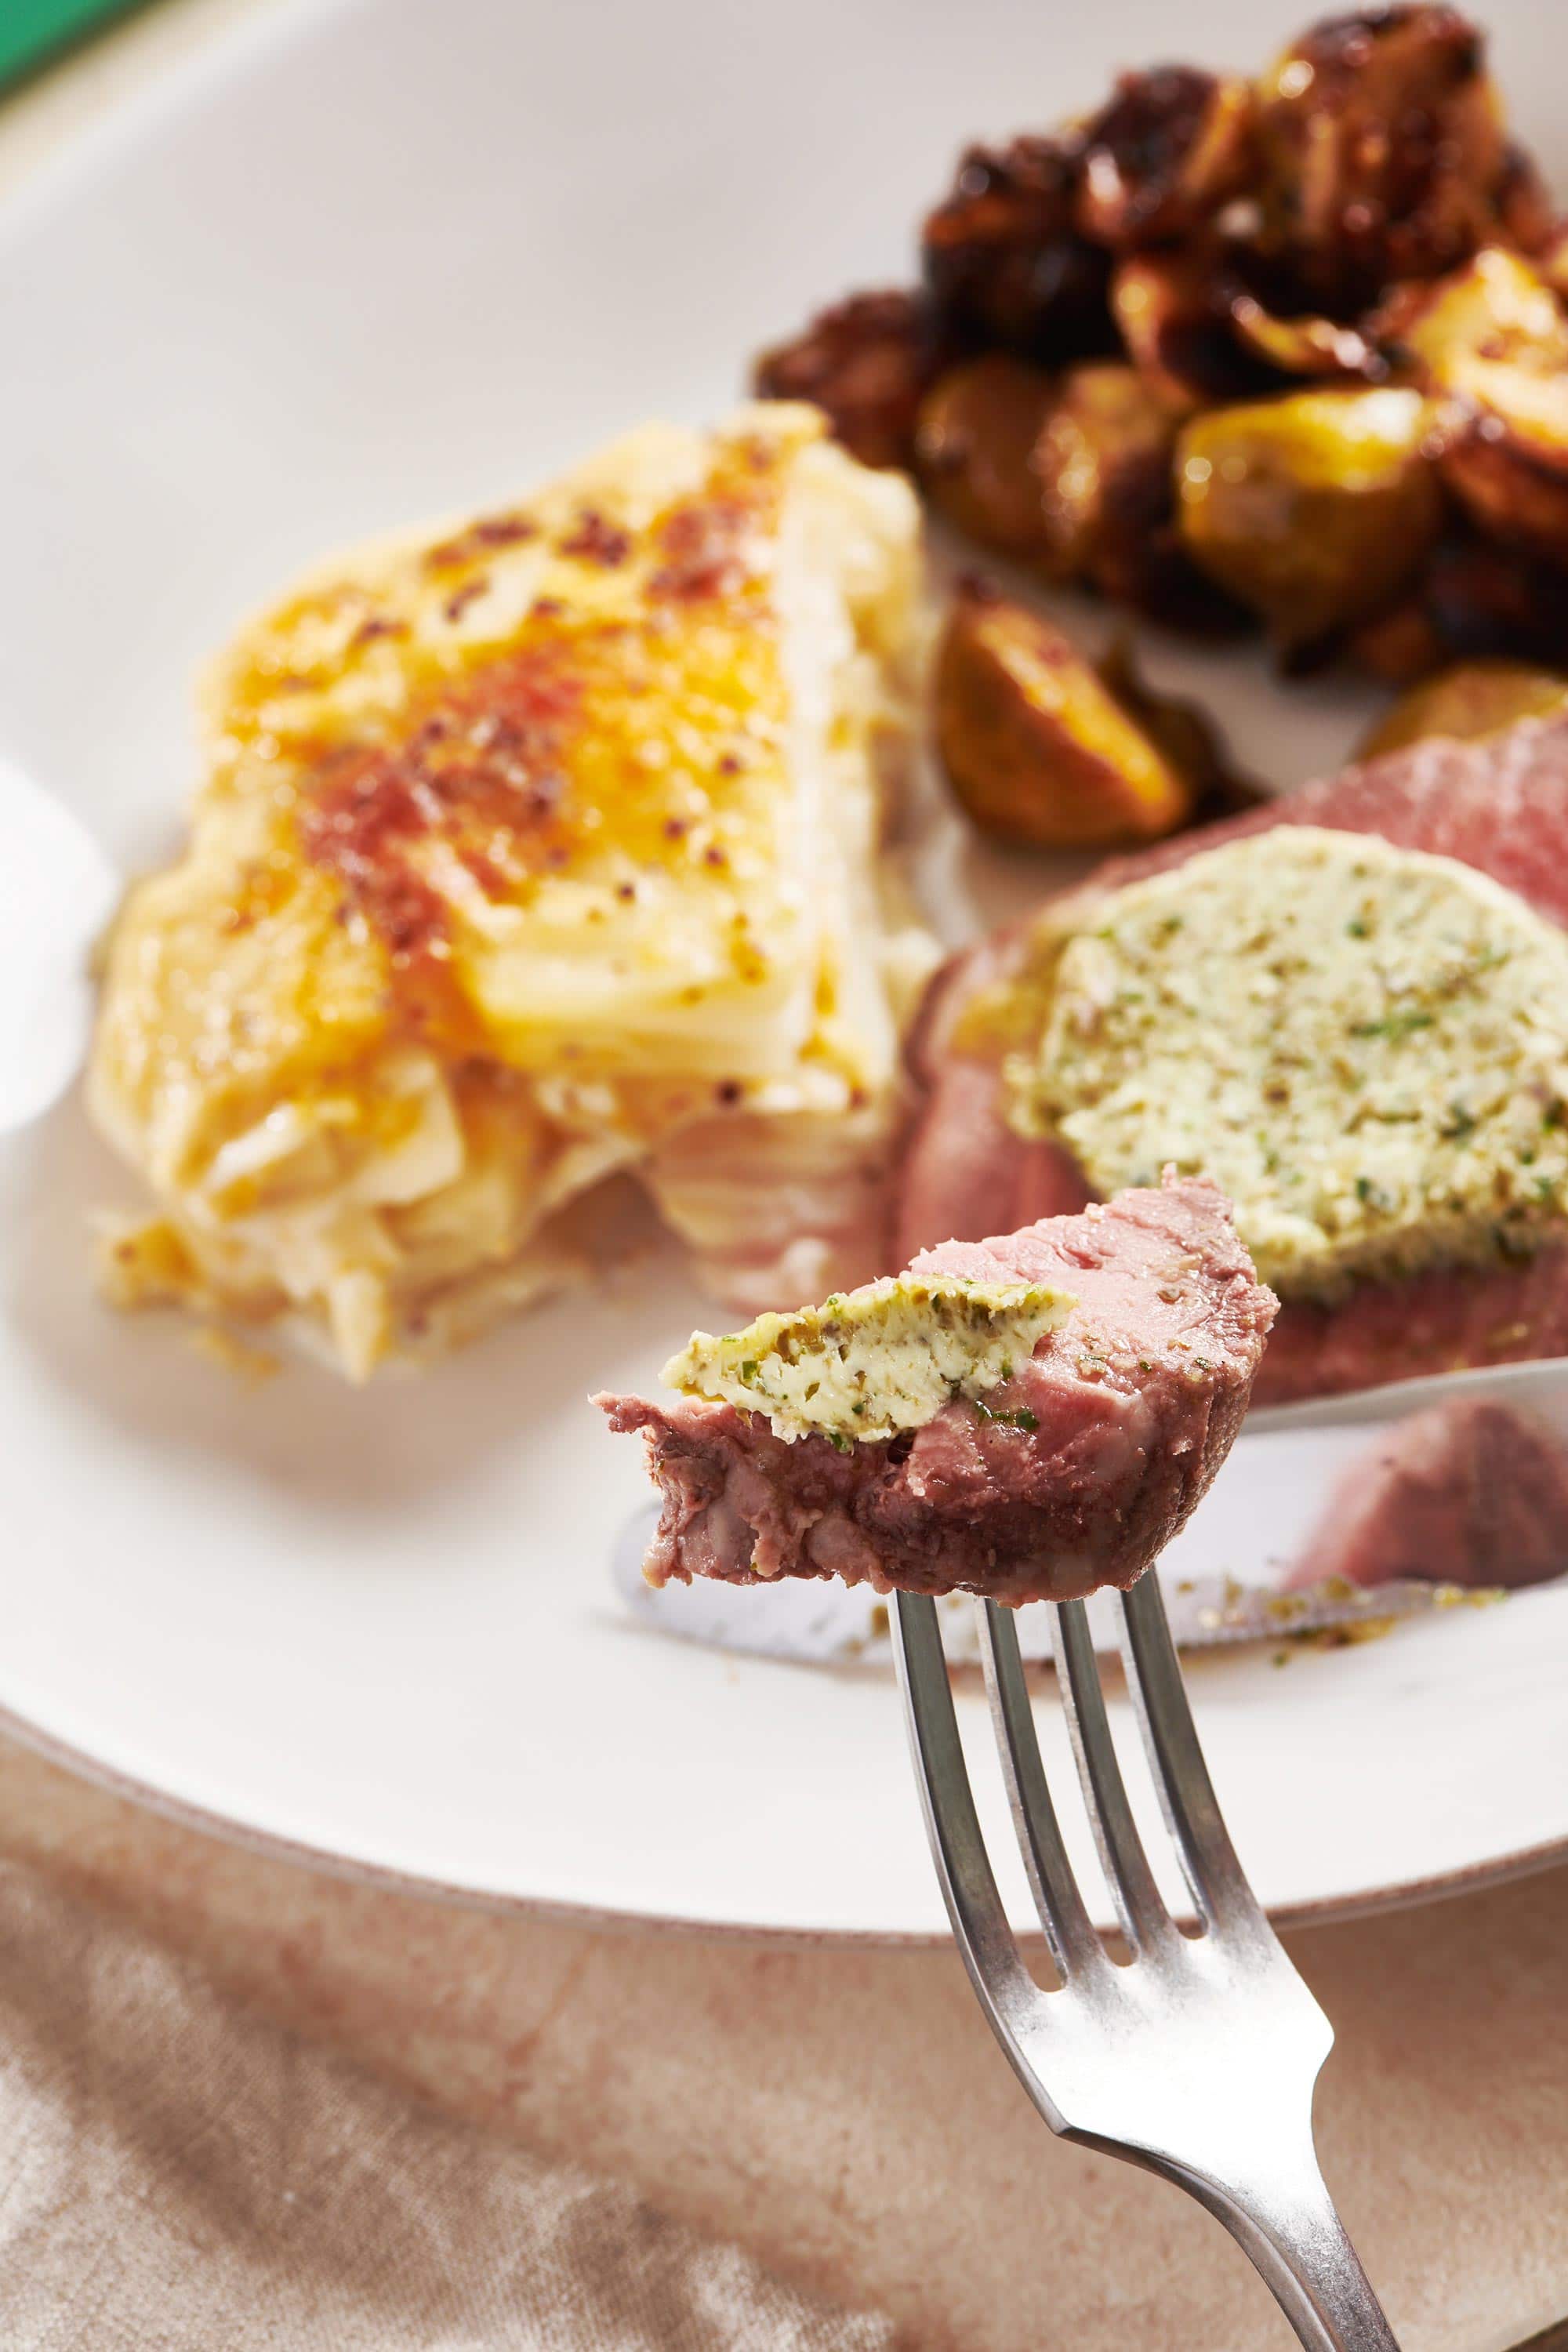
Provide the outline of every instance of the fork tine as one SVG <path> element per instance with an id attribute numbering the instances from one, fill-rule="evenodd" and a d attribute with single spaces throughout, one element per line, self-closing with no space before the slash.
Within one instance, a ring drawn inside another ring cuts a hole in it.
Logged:
<path id="1" fill-rule="evenodd" d="M 1056 1603 L 1057 1658 L 1065 1674 L 1063 1696 L 1082 1790 L 1107 1880 L 1128 1938 L 1138 1952 L 1155 1948 L 1178 1934 L 1155 1884 L 1131 1811 L 1110 1732 L 1098 1666 L 1082 1601 Z"/>
<path id="2" fill-rule="evenodd" d="M 1105 1953 L 1085 1906 L 1064 1847 L 1044 1769 L 1019 1648 L 1015 1613 L 987 1601 L 981 1609 L 982 1656 L 1019 1842 L 1043 1928 L 1063 1982 L 1076 1972 L 1105 1963 Z"/>
<path id="3" fill-rule="evenodd" d="M 1019 2046 L 1032 2008 L 1042 1995 L 1023 1962 L 997 1889 L 981 1832 L 961 1742 L 937 1615 L 931 1597 L 898 1591 L 893 1596 L 894 1652 L 927 1827 L 950 1919 L 977 1996 L 1033 2096 L 1038 2093 Z"/>
<path id="4" fill-rule="evenodd" d="M 1121 1597 L 1124 1633 L 1121 1645 L 1131 1689 L 1161 1801 L 1195 1905 L 1205 1920 L 1264 1925 L 1263 1915 L 1242 1870 L 1222 1816 L 1196 1731 L 1156 1573 L 1152 1570 Z"/>

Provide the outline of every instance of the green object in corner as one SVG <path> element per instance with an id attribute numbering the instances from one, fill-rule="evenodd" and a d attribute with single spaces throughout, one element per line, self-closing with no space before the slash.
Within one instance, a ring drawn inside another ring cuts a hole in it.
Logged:
<path id="1" fill-rule="evenodd" d="M 100 24 L 128 11 L 138 0 L 0 0 L 0 89 L 47 58 L 56 50 Z"/>

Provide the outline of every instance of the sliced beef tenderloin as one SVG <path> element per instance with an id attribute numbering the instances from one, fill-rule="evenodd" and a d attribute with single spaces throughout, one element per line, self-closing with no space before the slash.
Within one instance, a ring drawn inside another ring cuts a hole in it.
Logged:
<path id="1" fill-rule="evenodd" d="M 840 1446 L 816 1433 L 785 1442 L 763 1416 L 694 1398 L 599 1397 L 614 1430 L 643 1432 L 664 1512 L 646 1565 L 649 1580 L 824 1578 L 933 1593 L 964 1589 L 1010 1603 L 1079 1596 L 1104 1584 L 1130 1585 L 1183 1525 L 1229 1450 L 1245 1412 L 1277 1302 L 1257 1280 L 1222 1197 L 1206 1182 L 1173 1181 L 994 1240 L 946 1245 L 920 1256 L 909 1272 L 988 1283 L 1045 1283 L 1074 1296 L 1072 1311 L 982 1406 L 963 1399 L 943 1404 L 924 1425 L 884 1441 Z"/>
<path id="2" fill-rule="evenodd" d="M 1346 1471 L 1310 1543 L 1287 1580 L 1287 1589 L 1302 1589 L 1333 1578 L 1363 1587 L 1403 1579 L 1432 1580 L 1472 1587 L 1524 1587 L 1568 1573 L 1568 1449 L 1552 1429 L 1510 1405 L 1472 1398 L 1431 1407 L 1381 1433 Z"/>

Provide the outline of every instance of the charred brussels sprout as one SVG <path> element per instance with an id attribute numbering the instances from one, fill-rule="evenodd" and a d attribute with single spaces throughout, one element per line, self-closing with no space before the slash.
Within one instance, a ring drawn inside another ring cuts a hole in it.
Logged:
<path id="1" fill-rule="evenodd" d="M 1128 356 L 1157 398 L 1178 415 L 1217 401 L 1234 401 L 1265 390 L 1280 381 L 1274 366 L 1246 347 L 1237 335 L 1232 310 L 1236 284 L 1222 257 L 1205 248 L 1179 248 L 1133 255 L 1118 264 L 1110 287 L 1111 309 Z"/>
<path id="2" fill-rule="evenodd" d="M 915 436 L 915 466 L 924 488 L 950 520 L 984 545 L 1023 559 L 1042 554 L 1047 544 L 1040 481 L 1031 459 L 1052 399 L 1052 381 L 1039 369 L 998 352 L 952 367 L 938 379 L 921 404 Z"/>
<path id="3" fill-rule="evenodd" d="M 1487 535 L 1561 562 L 1568 561 L 1568 323 L 1550 286 L 1528 262 L 1500 248 L 1489 247 L 1423 296 L 1408 296 L 1389 307 L 1391 338 L 1416 366 L 1426 386 L 1443 404 L 1441 472 L 1450 489 Z"/>
<path id="4" fill-rule="evenodd" d="M 1043 848 L 1100 847 L 1162 837 L 1188 820 L 1196 796 L 1189 782 L 1118 703 L 1064 634 L 1017 604 L 971 588 L 955 602 L 937 656 L 934 714 L 939 747 L 955 793 L 983 830 L 1006 840 Z"/>
<path id="5" fill-rule="evenodd" d="M 1302 392 L 1279 400 L 1214 411 L 1191 421 L 1181 435 L 1176 461 L 1182 530 L 1191 553 L 1226 589 L 1261 614 L 1282 647 L 1298 651 L 1373 614 L 1391 602 L 1421 563 L 1436 535 L 1441 504 L 1426 446 L 1431 425 L 1426 403 L 1412 389 Z"/>
<path id="6" fill-rule="evenodd" d="M 797 339 L 761 354 L 752 372 L 755 390 L 763 397 L 814 402 L 829 415 L 837 439 L 862 462 L 879 467 L 908 464 L 918 407 L 928 373 L 925 331 L 919 304 L 907 293 L 891 291 L 858 296 L 823 311 Z"/>
<path id="7" fill-rule="evenodd" d="M 1568 710 L 1568 675 L 1509 661 L 1485 661 L 1455 666 L 1404 695 L 1367 734 L 1360 748 L 1362 757 L 1372 757 L 1430 737 L 1473 740 L 1498 733 L 1523 720 Z"/>
<path id="8" fill-rule="evenodd" d="M 1239 290 L 1230 301 L 1230 318 L 1237 341 L 1246 352 L 1289 377 L 1356 377 L 1374 383 L 1389 373 L 1386 362 L 1360 331 L 1315 315 L 1280 316 L 1268 310 L 1250 293 Z"/>
<path id="9" fill-rule="evenodd" d="M 1078 233 L 1074 221 L 1079 152 L 1074 139 L 1022 137 L 1001 151 L 973 147 L 962 157 L 952 193 L 926 220 L 922 243 L 922 270 L 941 346 L 959 351 L 993 347 L 1052 362 L 1106 350 L 1114 340 L 1106 303 L 1109 257 Z"/>
<path id="10" fill-rule="evenodd" d="M 1173 65 L 1121 76 L 1112 98 L 1085 130 L 1077 217 L 1084 235 L 1097 243 L 1123 247 L 1190 233 L 1246 186 L 1251 164 L 1253 96 L 1246 82 Z"/>
<path id="11" fill-rule="evenodd" d="M 1058 568 L 1068 575 L 1087 574 L 1110 595 L 1126 597 L 1133 593 L 1150 532 L 1167 516 L 1171 507 L 1170 463 L 1176 428 L 1169 414 L 1131 367 L 1108 363 L 1079 368 L 1066 376 L 1035 446 L 1034 466 L 1042 500 L 1045 540 Z"/>
<path id="12" fill-rule="evenodd" d="M 1287 50 L 1259 84 L 1260 196 L 1266 239 L 1289 255 L 1302 282 L 1331 312 L 1348 318 L 1391 281 L 1433 276 L 1463 259 L 1495 231 L 1499 205 L 1510 186 L 1510 164 L 1495 90 L 1483 68 L 1483 42 L 1476 28 L 1450 6 L 1418 5 L 1376 8 L 1324 20 Z"/>

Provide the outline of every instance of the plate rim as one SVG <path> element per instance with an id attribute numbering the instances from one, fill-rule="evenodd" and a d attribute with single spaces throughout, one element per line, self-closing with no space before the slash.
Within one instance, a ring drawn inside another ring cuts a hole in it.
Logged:
<path id="1" fill-rule="evenodd" d="M 868 1949 L 934 1949 L 951 1943 L 948 1928 L 790 1927 L 668 1912 L 635 1910 L 549 1896 L 511 1895 L 369 1861 L 265 1828 L 174 1793 L 98 1758 L 0 1703 L 0 1735 L 88 1785 L 223 1845 L 348 1884 L 499 1917 L 532 1919 L 594 1929 L 806 1949 L 846 1944 Z M 1568 1864 L 1568 1832 L 1482 1861 L 1349 1895 L 1266 1906 L 1269 1921 L 1281 1932 L 1331 1926 L 1476 1894 Z M 1014 1933 L 1023 1943 L 1044 1942 L 1043 1929 L 1014 1922 Z M 908 1801 L 919 1803 L 912 1773 Z"/>

